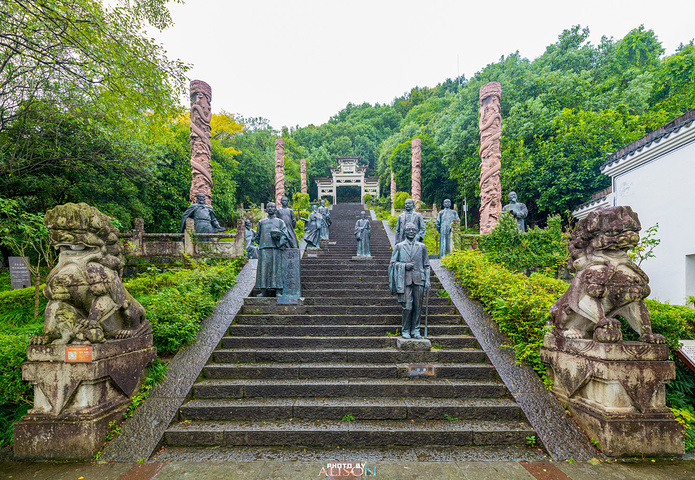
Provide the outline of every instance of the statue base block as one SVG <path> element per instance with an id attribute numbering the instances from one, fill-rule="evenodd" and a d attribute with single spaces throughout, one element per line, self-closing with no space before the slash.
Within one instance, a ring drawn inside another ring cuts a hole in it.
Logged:
<path id="1" fill-rule="evenodd" d="M 398 351 L 431 351 L 431 344 L 430 340 L 426 339 L 406 339 L 401 337 L 395 338 L 395 345 Z"/>
<path id="2" fill-rule="evenodd" d="M 14 427 L 14 454 L 16 459 L 90 459 L 103 446 L 105 435 L 112 429 L 111 422 L 119 423 L 138 386 L 145 368 L 156 358 L 156 348 L 152 347 L 152 334 L 139 337 L 109 341 L 102 344 L 88 345 L 30 345 L 27 349 L 28 362 L 23 364 L 23 379 L 34 384 L 34 406 Z"/>
<path id="3" fill-rule="evenodd" d="M 665 382 L 675 378 L 675 364 L 668 360 L 668 346 L 633 342 L 601 343 L 586 339 L 564 339 L 547 333 L 540 353 L 542 362 L 549 366 L 548 376 L 553 382 L 553 392 L 567 407 L 589 437 L 598 441 L 601 451 L 610 456 L 635 455 L 681 455 L 685 452 L 682 429 L 665 403 Z"/>

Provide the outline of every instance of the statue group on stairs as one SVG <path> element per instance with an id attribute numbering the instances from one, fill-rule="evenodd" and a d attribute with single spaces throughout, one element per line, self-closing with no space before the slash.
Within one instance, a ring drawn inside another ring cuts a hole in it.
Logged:
<path id="1" fill-rule="evenodd" d="M 320 239 L 329 239 L 329 228 L 331 224 L 330 215 L 330 210 L 324 206 L 313 205 L 309 218 L 302 218 L 305 222 L 305 232 L 304 239 L 307 243 L 307 248 L 312 249 L 320 248 Z"/>

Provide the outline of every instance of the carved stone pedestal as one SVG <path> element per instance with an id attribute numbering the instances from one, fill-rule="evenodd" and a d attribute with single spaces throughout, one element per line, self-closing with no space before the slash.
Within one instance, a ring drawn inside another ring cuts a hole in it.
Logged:
<path id="1" fill-rule="evenodd" d="M 431 351 L 431 344 L 430 340 L 426 339 L 406 339 L 398 336 L 395 340 L 395 345 L 398 351 Z"/>
<path id="2" fill-rule="evenodd" d="M 635 342 L 601 343 L 586 339 L 563 339 L 547 333 L 541 351 L 541 360 L 549 366 L 548 375 L 553 382 L 553 393 L 566 405 L 573 417 L 590 437 L 598 441 L 601 451 L 610 456 L 633 455 L 679 455 L 684 453 L 684 443 L 680 425 L 676 422 L 672 413 L 665 405 L 665 383 L 675 378 L 675 364 L 668 360 L 668 346 Z"/>
<path id="3" fill-rule="evenodd" d="M 144 370 L 156 357 L 156 348 L 152 347 L 152 334 L 138 337 L 91 345 L 30 345 L 27 349 L 28 362 L 23 365 L 23 379 L 34 384 L 34 406 L 14 427 L 14 454 L 16 459 L 90 459 L 103 446 L 105 434 L 112 429 L 108 424 L 113 421 L 119 423 L 139 383 Z"/>
<path id="4" fill-rule="evenodd" d="M 301 257 L 299 248 L 287 248 L 282 251 L 283 261 L 283 271 L 282 275 L 283 281 L 283 288 L 282 293 L 277 296 L 297 298 L 301 296 L 301 270 L 300 265 Z"/>

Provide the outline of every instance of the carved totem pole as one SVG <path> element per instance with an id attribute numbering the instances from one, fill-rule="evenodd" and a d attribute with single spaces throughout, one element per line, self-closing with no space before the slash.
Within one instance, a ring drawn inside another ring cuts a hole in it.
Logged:
<path id="1" fill-rule="evenodd" d="M 211 166 L 210 120 L 212 115 L 211 106 L 211 87 L 206 83 L 200 80 L 192 80 L 190 86 L 191 109 L 190 114 L 190 138 L 192 181 L 189 196 L 192 203 L 196 202 L 197 193 L 203 193 L 206 198 L 206 204 L 211 206 L 211 191 L 212 187 Z"/>
<path id="2" fill-rule="evenodd" d="M 284 139 L 278 137 L 275 141 L 275 194 L 276 204 L 279 205 L 283 196 L 285 195 L 284 172 L 284 152 L 285 150 Z"/>
<path id="3" fill-rule="evenodd" d="M 412 152 L 411 169 L 412 167 L 411 176 L 411 196 L 415 204 L 415 209 L 418 210 L 421 197 L 421 139 L 417 138 L 413 139 L 411 144 Z"/>
<path id="4" fill-rule="evenodd" d="M 396 193 L 397 193 L 397 189 L 395 180 L 395 176 L 393 171 L 391 171 L 390 195 L 391 197 L 391 215 L 395 215 L 395 209 L 394 205 Z"/>
<path id="5" fill-rule="evenodd" d="M 305 194 L 308 192 L 307 185 L 307 174 L 306 159 L 302 158 L 300 163 L 301 183 L 301 193 Z"/>
<path id="6" fill-rule="evenodd" d="M 480 234 L 487 234 L 498 224 L 501 208 L 501 186 L 500 182 L 501 154 L 500 144 L 501 130 L 501 112 L 500 108 L 501 86 L 499 82 L 489 82 L 482 87 L 479 94 L 480 106 L 479 116 L 481 169 L 480 178 L 481 203 L 480 208 Z"/>

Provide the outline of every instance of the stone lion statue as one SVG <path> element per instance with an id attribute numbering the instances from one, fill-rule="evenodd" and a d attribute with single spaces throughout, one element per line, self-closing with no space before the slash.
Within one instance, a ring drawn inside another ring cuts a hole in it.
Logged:
<path id="1" fill-rule="evenodd" d="M 567 338 L 583 338 L 605 343 L 615 343 L 622 340 L 620 322 L 614 317 L 621 316 L 640 336 L 640 341 L 651 343 L 666 343 L 663 336 L 652 333 L 650 316 L 644 300 L 650 293 L 649 278 L 628 256 L 628 251 L 638 243 L 641 226 L 637 214 L 628 206 L 601 207 L 578 222 L 571 236 L 569 248 L 571 256 L 570 266 L 576 274 L 567 292 L 551 307 L 550 312 L 554 326 L 553 334 Z"/>
<path id="2" fill-rule="evenodd" d="M 124 266 L 123 248 L 118 238 L 118 231 L 111 223 L 109 218 L 97 209 L 84 203 L 66 203 L 46 212 L 44 221 L 49 230 L 51 245 L 59 251 L 58 263 L 48 275 L 43 293 L 48 300 L 45 315 L 44 334 L 31 337 L 31 344 L 101 343 L 109 339 L 120 339 L 151 333 L 151 327 L 145 316 L 145 309 L 125 290 L 119 274 Z"/>

